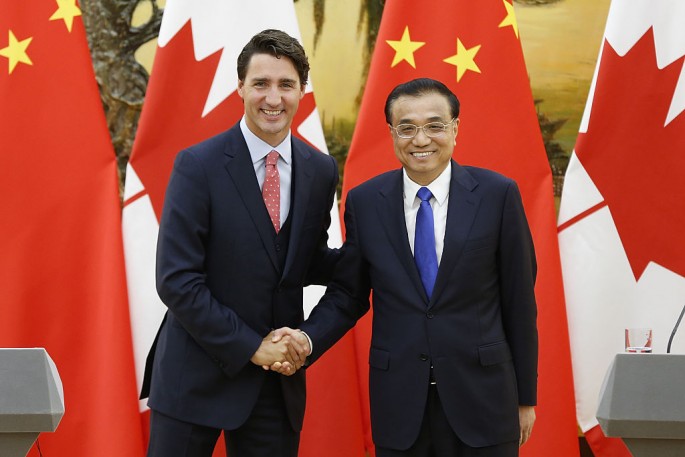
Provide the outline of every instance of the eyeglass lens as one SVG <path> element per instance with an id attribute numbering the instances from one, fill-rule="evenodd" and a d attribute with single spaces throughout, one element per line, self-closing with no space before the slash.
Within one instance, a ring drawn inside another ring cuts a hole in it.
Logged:
<path id="1" fill-rule="evenodd" d="M 445 124 L 441 122 L 432 122 L 421 126 L 417 126 L 413 124 L 400 124 L 395 129 L 398 135 L 403 138 L 413 138 L 418 133 L 418 129 L 421 128 L 428 137 L 435 137 L 440 135 L 445 132 L 446 129 L 449 124 Z"/>

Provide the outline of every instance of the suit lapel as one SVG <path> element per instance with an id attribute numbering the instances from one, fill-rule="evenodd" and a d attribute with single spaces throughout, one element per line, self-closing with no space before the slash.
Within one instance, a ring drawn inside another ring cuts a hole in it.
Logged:
<path id="1" fill-rule="evenodd" d="M 429 307 L 435 303 L 446 286 L 449 275 L 456 265 L 475 218 L 481 199 L 472 192 L 479 185 L 466 170 L 452 160 L 452 166 L 447 217 L 443 253 Z"/>
<path id="2" fill-rule="evenodd" d="M 270 219 L 263 200 L 255 174 L 254 169 L 247 145 L 238 125 L 231 129 L 225 151 L 226 157 L 225 168 L 231 177 L 240 196 L 243 201 L 252 220 L 261 238 L 266 251 L 276 270 L 280 271 L 278 259 L 273 240 L 274 234 Z"/>
<path id="3" fill-rule="evenodd" d="M 388 239 L 401 263 L 410 277 L 412 282 L 426 302 L 428 302 L 414 259 L 408 240 L 404 210 L 403 179 L 402 169 L 391 172 L 388 181 L 380 188 L 377 206 L 380 222 L 386 233 Z"/>
<path id="4" fill-rule="evenodd" d="M 307 208 L 313 180 L 314 172 L 312 163 L 309 159 L 311 153 L 298 145 L 296 141 L 292 141 L 292 181 L 294 188 L 290 209 L 291 227 L 290 238 L 285 265 L 282 277 L 285 277 L 290 270 L 296 258 L 304 221 Z"/>

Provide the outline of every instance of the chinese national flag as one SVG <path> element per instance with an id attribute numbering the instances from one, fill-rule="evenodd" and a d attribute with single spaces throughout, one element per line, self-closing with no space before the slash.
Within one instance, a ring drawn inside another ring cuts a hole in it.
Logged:
<path id="1" fill-rule="evenodd" d="M 536 289 L 540 351 L 537 421 L 531 439 L 522 449 L 522 456 L 577 456 L 579 451 L 575 418 L 571 366 L 552 189 L 552 178 L 542 141 L 522 53 L 517 22 L 511 2 L 504 0 L 472 1 L 468 0 L 415 2 L 407 0 L 393 0 L 386 3 L 358 120 L 345 169 L 344 192 L 375 175 L 400 166 L 394 154 L 391 137 L 383 113 L 385 99 L 392 88 L 398 84 L 421 76 L 440 80 L 456 93 L 462 104 L 455 156 L 458 163 L 486 167 L 512 177 L 519 184 L 534 239 L 538 263 L 538 275 Z M 354 328 L 359 349 L 360 385 L 366 386 L 371 317 L 367 316 Z"/>
<path id="2" fill-rule="evenodd" d="M 132 324 L 139 386 L 141 382 L 145 360 L 166 308 L 156 295 L 154 273 L 156 237 L 166 187 L 175 155 L 182 149 L 228 129 L 241 118 L 244 112 L 242 101 L 237 92 L 236 60 L 240 51 L 253 35 L 267 28 L 281 29 L 295 37 L 300 37 L 293 3 L 280 0 L 239 1 L 213 0 L 167 0 L 159 36 L 158 47 L 126 179 L 124 217 L 124 238 Z M 308 372 L 308 401 L 300 448 L 300 457 L 363 457 L 362 416 L 358 390 L 353 340 L 349 338 L 334 348 Z M 293 133 L 324 152 L 326 146 L 310 85 L 291 126 Z M 305 289 L 305 307 L 307 312 L 317 303 L 323 287 Z M 333 223 L 329 235 L 331 245 L 341 245 L 340 225 Z M 144 426 L 148 420 L 146 402 L 140 404 Z M 214 455 L 226 455 L 222 439 Z M 333 208 L 332 221 L 339 220 L 337 204 Z"/>
<path id="3" fill-rule="evenodd" d="M 559 237 L 567 302 L 577 406 L 578 423 L 597 457 L 621 457 L 631 455 L 621 439 L 604 437 L 595 417 L 603 379 L 616 353 L 624 352 L 624 328 L 648 327 L 653 329 L 653 353 L 666 353 L 669 336 L 683 306 L 685 294 L 685 247 L 681 228 L 685 226 L 685 188 L 682 183 L 685 176 L 685 36 L 681 27 L 685 19 L 685 3 L 676 0 L 659 2 L 644 1 L 612 2 L 596 70 L 574 152 L 566 174 L 559 216 Z M 671 352 L 685 353 L 685 340 L 675 337 Z"/>
<path id="4" fill-rule="evenodd" d="M 1 211 L 0 232 L 0 291 L 0 347 L 44 347 L 56 364 L 64 387 L 65 413 L 56 431 L 38 437 L 43 455 L 53 457 L 142 457 L 145 448 L 139 423 L 127 301 L 115 156 L 109 137 L 78 6 L 75 0 L 44 1 L 3 0 L 0 4 L 0 153 L 4 162 L 0 174 Z M 39 456 L 36 446 L 28 455 Z M 0 378 L 0 397 L 4 380 Z"/>

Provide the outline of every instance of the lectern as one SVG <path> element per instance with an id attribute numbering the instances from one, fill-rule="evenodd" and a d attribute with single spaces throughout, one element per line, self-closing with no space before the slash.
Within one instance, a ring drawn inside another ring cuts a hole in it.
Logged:
<path id="1" fill-rule="evenodd" d="M 622 438 L 634 457 L 685 457 L 685 355 L 665 354 L 636 354 L 618 353 L 614 359 L 608 371 L 601 390 L 597 418 L 605 436 Z"/>
<path id="2" fill-rule="evenodd" d="M 0 349 L 0 454 L 4 457 L 25 457 L 40 433 L 44 431 L 55 431 L 64 413 L 64 402 L 62 385 L 55 365 L 43 347 L 31 349 Z"/>

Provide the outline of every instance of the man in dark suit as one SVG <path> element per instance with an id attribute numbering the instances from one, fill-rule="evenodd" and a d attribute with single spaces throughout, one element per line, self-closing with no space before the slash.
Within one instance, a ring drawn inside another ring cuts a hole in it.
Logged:
<path id="1" fill-rule="evenodd" d="M 459 100 L 442 82 L 422 78 L 399 85 L 388 96 L 385 112 L 401 169 L 382 174 L 349 191 L 345 209 L 346 240 L 343 255 L 327 292 L 300 329 L 310 337 L 314 347 L 308 361 L 313 362 L 348 330 L 369 308 L 369 295 L 372 290 L 373 314 L 369 382 L 373 436 L 378 457 L 518 456 L 518 447 L 529 438 L 535 417 L 537 374 L 537 341 L 535 289 L 536 263 L 532 240 L 517 185 L 513 180 L 486 169 L 462 166 L 451 159 L 459 127 Z M 272 365 L 275 371 L 288 364 Z"/>
<path id="2" fill-rule="evenodd" d="M 297 327 L 303 320 L 303 285 L 327 283 L 340 253 L 327 247 L 327 231 L 338 178 L 336 161 L 291 136 L 290 125 L 305 90 L 309 67 L 302 45 L 282 31 L 266 30 L 254 36 L 238 57 L 238 91 L 244 102 L 245 114 L 241 121 L 227 131 L 178 153 L 168 186 L 160 226 L 157 255 L 157 289 L 162 300 L 169 308 L 152 352 L 149 403 L 151 410 L 151 434 L 148 455 L 162 457 L 209 457 L 223 429 L 230 457 L 296 457 L 305 408 L 305 378 L 303 369 L 286 378 L 267 370 L 275 361 L 287 362 L 293 370 L 302 364 L 309 348 L 307 342 L 296 343 L 302 335 L 272 343 L 271 330 L 284 326 Z"/>

